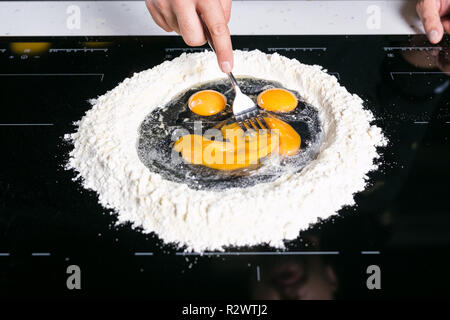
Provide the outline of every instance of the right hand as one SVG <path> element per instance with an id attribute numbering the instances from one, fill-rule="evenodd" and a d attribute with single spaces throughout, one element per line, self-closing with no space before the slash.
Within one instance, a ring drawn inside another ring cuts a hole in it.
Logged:
<path id="1" fill-rule="evenodd" d="M 168 32 L 174 31 L 181 35 L 188 46 L 200 46 L 206 43 L 206 37 L 204 33 L 202 24 L 200 18 L 204 21 L 211 35 L 220 68 L 223 72 L 227 73 L 231 72 L 233 65 L 233 55 L 230 34 L 227 24 L 230 18 L 231 4 L 232 0 L 146 0 L 147 7 L 154 21 L 163 29 Z"/>
<path id="2" fill-rule="evenodd" d="M 450 13 L 450 0 L 419 0 L 416 7 L 417 12 L 423 24 L 429 40 L 431 43 L 435 44 L 439 43 L 442 39 L 444 32 L 450 33 L 450 19 L 448 16 Z"/>

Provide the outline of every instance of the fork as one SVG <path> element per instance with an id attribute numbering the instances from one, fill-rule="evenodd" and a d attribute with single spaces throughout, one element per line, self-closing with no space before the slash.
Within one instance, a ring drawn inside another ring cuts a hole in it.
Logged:
<path id="1" fill-rule="evenodd" d="M 241 91 L 237 81 L 231 72 L 227 74 L 230 81 L 235 92 L 235 98 L 233 102 L 232 109 L 236 121 L 243 131 L 248 131 L 252 129 L 256 130 L 256 131 L 269 129 L 259 109 L 250 97 L 246 95 Z M 202 20 L 203 23 L 204 31 L 209 45 L 213 52 L 216 53 L 209 30 L 206 26 Z"/>

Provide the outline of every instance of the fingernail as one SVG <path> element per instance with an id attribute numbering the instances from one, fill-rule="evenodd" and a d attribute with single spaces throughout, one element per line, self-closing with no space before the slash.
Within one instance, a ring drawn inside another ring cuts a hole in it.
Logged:
<path id="1" fill-rule="evenodd" d="M 431 42 L 435 43 L 439 42 L 440 39 L 439 38 L 438 32 L 435 30 L 433 30 L 428 33 L 428 37 Z"/>
<path id="2" fill-rule="evenodd" d="M 221 63 L 221 68 L 224 73 L 230 73 L 231 71 L 231 64 L 227 61 Z"/>

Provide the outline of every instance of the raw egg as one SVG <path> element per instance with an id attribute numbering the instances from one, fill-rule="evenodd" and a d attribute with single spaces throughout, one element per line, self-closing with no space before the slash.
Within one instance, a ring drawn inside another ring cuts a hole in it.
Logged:
<path id="1" fill-rule="evenodd" d="M 289 156 L 295 155 L 300 149 L 301 143 L 301 138 L 299 134 L 287 123 L 279 119 L 270 117 L 264 117 L 265 121 L 269 128 L 273 130 L 277 130 L 279 137 L 278 136 L 279 142 L 279 147 L 278 152 L 280 155 Z"/>
<path id="2" fill-rule="evenodd" d="M 229 124 L 221 128 L 221 130 L 224 141 L 211 140 L 200 135 L 195 135 L 191 134 L 183 136 L 175 142 L 174 147 L 175 151 L 180 152 L 184 160 L 192 164 L 201 165 L 219 170 L 234 170 L 258 165 L 261 158 L 268 156 L 278 148 L 277 152 L 281 155 L 286 156 L 291 156 L 297 153 L 300 148 L 301 139 L 299 134 L 287 123 L 275 118 L 266 117 L 265 120 L 271 131 L 265 131 L 255 132 L 246 135 L 237 123 Z"/>
<path id="3" fill-rule="evenodd" d="M 52 44 L 48 42 L 12 42 L 10 45 L 11 51 L 16 54 L 28 54 L 33 55 L 46 53 Z"/>
<path id="4" fill-rule="evenodd" d="M 224 110 L 226 103 L 226 97 L 220 93 L 216 91 L 212 90 L 203 90 L 193 94 L 188 101 L 188 105 L 191 111 L 199 115 L 204 116 L 209 116 L 214 115 Z"/>
<path id="5" fill-rule="evenodd" d="M 268 111 L 277 112 L 289 112 L 295 109 L 298 103 L 298 102 L 294 94 L 293 94 L 287 90 L 279 88 L 272 88 L 264 91 L 258 95 L 257 100 L 258 105 L 262 108 Z"/>

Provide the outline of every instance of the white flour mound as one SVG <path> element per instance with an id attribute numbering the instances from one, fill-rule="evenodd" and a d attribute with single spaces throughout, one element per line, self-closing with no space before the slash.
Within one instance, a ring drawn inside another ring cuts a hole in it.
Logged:
<path id="1" fill-rule="evenodd" d="M 166 242 L 184 246 L 188 251 L 222 250 L 227 246 L 239 246 L 266 243 L 274 247 L 283 248 L 283 240 L 295 239 L 300 231 L 321 218 L 326 218 L 337 213 L 342 206 L 354 204 L 353 195 L 366 187 L 368 172 L 378 167 L 374 162 L 378 157 L 377 147 L 386 145 L 386 141 L 380 128 L 370 124 L 373 119 L 372 112 L 363 109 L 363 102 L 358 96 L 350 94 L 334 77 L 323 71 L 321 67 L 302 64 L 298 61 L 275 54 L 266 54 L 256 50 L 248 52 L 236 50 L 234 73 L 239 76 L 248 76 L 281 82 L 287 88 L 297 91 L 306 102 L 318 108 L 323 131 L 322 143 L 317 159 L 311 162 L 299 173 L 286 173 L 273 182 L 263 183 L 247 188 L 233 188 L 220 191 L 194 190 L 182 184 L 165 180 L 158 174 L 149 171 L 139 159 L 137 151 L 138 130 L 141 123 L 152 110 L 165 104 L 177 94 L 199 83 L 222 78 L 223 74 L 219 71 L 214 54 L 210 52 L 186 54 L 126 79 L 115 88 L 92 102 L 93 106 L 78 124 L 78 131 L 65 137 L 74 144 L 67 167 L 77 171 L 85 188 L 96 191 L 102 206 L 115 210 L 119 223 L 130 221 L 136 227 L 142 227 L 144 233 L 154 232 Z"/>

